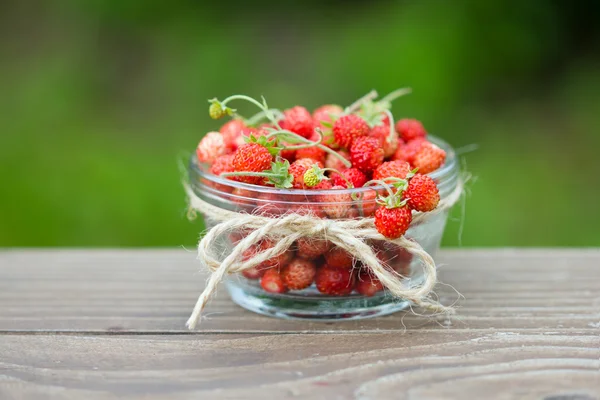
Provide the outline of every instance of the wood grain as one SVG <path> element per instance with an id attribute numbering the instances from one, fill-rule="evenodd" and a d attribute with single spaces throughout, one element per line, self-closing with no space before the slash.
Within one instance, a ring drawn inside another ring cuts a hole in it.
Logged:
<path id="1" fill-rule="evenodd" d="M 200 330 L 191 334 L 183 326 L 206 277 L 199 269 L 194 254 L 183 250 L 49 250 L 5 251 L 0 253 L 0 399 L 188 399 L 302 398 L 345 399 L 600 399 L 600 250 L 502 250 L 447 250 L 440 253 L 441 281 L 461 291 L 458 314 L 450 320 L 424 319 L 405 313 L 369 320 L 334 323 L 286 321 L 256 315 L 233 305 L 222 289 L 210 305 Z M 438 292 L 444 303 L 457 301 L 457 293 L 449 286 L 440 286 Z"/>

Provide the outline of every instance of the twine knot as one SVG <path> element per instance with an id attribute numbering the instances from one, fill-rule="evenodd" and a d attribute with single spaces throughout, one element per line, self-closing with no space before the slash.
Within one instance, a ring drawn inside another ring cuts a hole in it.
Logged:
<path id="1" fill-rule="evenodd" d="M 392 240 L 385 237 L 376 230 L 373 218 L 347 219 L 338 220 L 318 218 L 310 214 L 289 213 L 281 216 L 269 216 L 231 211 L 215 206 L 199 198 L 188 185 L 184 184 L 189 200 L 189 216 L 193 216 L 197 210 L 215 224 L 198 243 L 198 257 L 212 272 L 205 288 L 198 299 L 186 326 L 193 330 L 199 322 L 201 314 L 209 299 L 226 275 L 243 271 L 256 266 L 285 252 L 300 238 L 307 237 L 317 240 L 326 240 L 348 252 L 356 260 L 362 262 L 383 285 L 390 292 L 396 297 L 407 300 L 418 306 L 437 313 L 451 313 L 454 309 L 442 305 L 430 296 L 437 281 L 437 272 L 434 260 L 417 242 L 403 237 Z M 389 268 L 381 261 L 368 243 L 369 240 L 384 241 L 403 248 L 421 261 L 423 266 L 423 280 L 417 286 L 407 286 L 398 274 Z M 427 213 L 416 213 L 413 219 L 413 224 L 420 223 L 437 213 L 445 211 L 457 202 L 463 191 L 463 184 L 460 180 L 453 192 L 442 200 L 434 211 Z M 229 254 L 222 260 L 217 248 L 218 238 L 222 235 L 242 230 L 250 232 L 235 245 Z M 275 245 L 256 254 L 250 259 L 244 260 L 243 253 L 266 238 L 273 239 Z"/>

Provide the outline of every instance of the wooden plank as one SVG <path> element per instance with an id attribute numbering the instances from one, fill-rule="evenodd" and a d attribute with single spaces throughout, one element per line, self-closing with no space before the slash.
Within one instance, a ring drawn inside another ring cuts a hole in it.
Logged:
<path id="1" fill-rule="evenodd" d="M 440 285 L 437 291 L 445 304 L 454 303 L 458 298 L 451 286 L 460 291 L 467 301 L 459 301 L 458 314 L 450 320 L 423 319 L 404 312 L 387 317 L 369 320 L 334 323 L 287 321 L 261 316 L 241 309 L 229 300 L 223 288 L 207 309 L 199 333 L 238 332 L 286 332 L 391 331 L 401 329 L 508 329 L 515 330 L 538 329 L 597 329 L 600 323 L 600 250 L 510 250 L 445 250 L 440 253 L 441 281 L 450 286 Z M 185 332 L 184 323 L 206 278 L 205 273 L 199 272 L 195 254 L 184 250 L 41 250 L 37 251 L 0 251 L 0 331 L 74 331 L 97 332 Z"/>
<path id="2" fill-rule="evenodd" d="M 140 399 L 302 399 L 307 398 L 330 399 L 454 399 L 598 399 L 600 395 L 600 359 L 599 336 L 588 330 L 557 333 L 538 331 L 519 332 L 445 331 L 426 331 L 408 330 L 403 332 L 318 334 L 164 335 L 153 336 L 125 335 L 121 336 L 31 335 L 16 334 L 0 336 L 0 399 L 102 399 L 117 398 Z"/>

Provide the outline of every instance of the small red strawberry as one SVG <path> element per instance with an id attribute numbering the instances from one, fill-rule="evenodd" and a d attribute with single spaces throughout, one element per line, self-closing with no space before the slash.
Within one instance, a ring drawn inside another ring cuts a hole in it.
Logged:
<path id="1" fill-rule="evenodd" d="M 267 292 L 276 293 L 283 293 L 287 291 L 287 288 L 282 278 L 279 269 L 273 268 L 266 271 L 262 278 L 260 283 L 262 288 Z"/>
<path id="2" fill-rule="evenodd" d="M 390 137 L 390 129 L 389 125 L 384 124 L 380 124 L 373 127 L 370 132 L 368 136 L 379 139 L 381 141 L 384 152 L 385 158 L 391 157 L 396 151 L 399 145 L 399 140 L 398 135 L 394 130 Z"/>
<path id="3" fill-rule="evenodd" d="M 343 114 L 343 108 L 337 105 L 328 104 L 330 105 L 324 105 L 318 108 L 314 111 L 312 116 L 314 121 L 319 124 L 321 128 L 327 128 L 327 125 L 323 125 L 323 121 L 327 124 L 332 124 L 332 121 L 338 117 Z"/>
<path id="4" fill-rule="evenodd" d="M 321 293 L 333 296 L 342 296 L 350 294 L 354 288 L 355 284 L 355 277 L 353 273 L 350 269 L 330 266 L 325 264 L 316 271 L 315 282 L 317 288 Z"/>
<path id="5" fill-rule="evenodd" d="M 334 219 L 340 219 L 348 217 L 350 210 L 352 207 L 352 196 L 348 193 L 342 193 L 336 192 L 342 190 L 348 190 L 340 186 L 333 186 L 329 192 L 320 196 L 319 201 L 324 204 L 320 204 L 321 209 L 326 213 L 329 218 Z"/>
<path id="6" fill-rule="evenodd" d="M 314 146 L 316 147 L 310 147 L 296 150 L 295 156 L 297 159 L 308 158 L 314 160 L 314 162 L 318 162 L 322 164 L 325 162 L 327 153 L 321 148 Z"/>
<path id="7" fill-rule="evenodd" d="M 334 186 L 341 186 L 347 189 L 348 185 L 347 180 L 351 183 L 353 188 L 358 188 L 363 186 L 367 181 L 367 176 L 360 170 L 356 168 L 350 168 L 342 171 L 341 175 L 337 173 L 332 173 L 331 178 L 332 182 Z"/>
<path id="8" fill-rule="evenodd" d="M 260 264 L 255 266 L 248 269 L 242 271 L 242 275 L 248 279 L 258 279 L 263 276 L 267 269 L 269 268 L 262 264 Z M 267 248 L 264 241 L 249 248 L 243 252 L 242 256 L 242 260 L 246 261 L 254 257 L 259 253 L 263 251 Z"/>
<path id="9" fill-rule="evenodd" d="M 301 238 L 296 241 L 297 251 L 297 256 L 307 259 L 314 259 L 320 256 L 329 250 L 331 246 L 330 242 L 326 240 L 322 240 L 305 238 Z"/>
<path id="10" fill-rule="evenodd" d="M 301 215 L 309 215 L 313 217 L 322 219 L 327 217 L 327 215 L 322 207 L 318 204 L 297 203 L 291 205 L 289 211 Z"/>
<path id="11" fill-rule="evenodd" d="M 384 160 L 384 151 L 379 140 L 371 137 L 359 137 L 354 140 L 350 149 L 351 159 L 353 167 L 357 168 L 366 173 L 372 173 Z"/>
<path id="12" fill-rule="evenodd" d="M 309 287 L 312 283 L 316 274 L 317 269 L 314 263 L 306 259 L 300 258 L 296 258 L 281 270 L 281 276 L 285 285 L 291 290 L 301 290 Z"/>
<path id="13" fill-rule="evenodd" d="M 218 132 L 208 132 L 202 139 L 198 145 L 196 150 L 197 158 L 200 163 L 210 163 L 214 162 L 216 158 L 226 153 L 226 149 L 224 140 L 222 134 Z"/>
<path id="14" fill-rule="evenodd" d="M 239 140 L 242 135 L 242 131 L 247 128 L 243 121 L 239 119 L 232 119 L 226 123 L 220 128 L 220 132 L 223 136 L 224 141 L 226 148 L 230 151 L 235 151 L 240 144 Z"/>
<path id="15" fill-rule="evenodd" d="M 332 248 L 324 254 L 327 264 L 333 267 L 352 269 L 353 265 L 353 257 L 345 250 L 337 246 Z"/>
<path id="16" fill-rule="evenodd" d="M 406 142 L 419 138 L 426 138 L 427 133 L 423 126 L 421 122 L 415 119 L 400 119 L 396 124 L 396 130 L 402 139 Z"/>
<path id="17" fill-rule="evenodd" d="M 284 129 L 288 130 L 306 138 L 308 138 L 312 135 L 315 125 L 312 116 L 306 108 L 300 106 L 296 106 L 292 108 L 284 111 L 284 119 L 280 122 L 280 126 Z"/>
<path id="18" fill-rule="evenodd" d="M 325 167 L 341 171 L 345 170 L 347 168 L 345 164 L 337 157 L 331 154 L 327 154 L 325 162 Z M 344 158 L 350 162 L 350 153 L 345 150 L 338 150 L 337 153 Z"/>
<path id="19" fill-rule="evenodd" d="M 432 143 L 426 142 L 428 143 L 423 143 L 419 150 L 413 158 L 412 165 L 416 168 L 418 168 L 418 172 L 422 174 L 426 174 L 434 171 L 443 165 L 446 157 L 446 153 L 444 150 Z"/>
<path id="20" fill-rule="evenodd" d="M 288 211 L 284 196 L 274 193 L 260 193 L 255 201 L 256 207 L 253 211 L 253 213 L 265 216 L 274 217 L 280 216 Z"/>
<path id="21" fill-rule="evenodd" d="M 366 271 L 361 271 L 358 277 L 356 284 L 355 290 L 360 294 L 365 296 L 370 297 L 383 290 L 384 288 L 383 284 L 375 276 L 370 273 Z"/>
<path id="22" fill-rule="evenodd" d="M 375 225 L 378 232 L 390 239 L 396 239 L 402 236 L 408 229 L 412 220 L 411 210 L 405 206 L 390 208 L 382 205 L 375 211 Z"/>
<path id="23" fill-rule="evenodd" d="M 290 166 L 288 171 L 293 177 L 293 188 L 300 189 L 305 189 L 307 188 L 304 182 L 304 175 L 308 169 L 312 168 L 316 164 L 321 168 L 324 166 L 321 163 L 309 158 L 300 158 L 293 162 Z"/>
<path id="24" fill-rule="evenodd" d="M 225 154 L 227 155 L 222 155 L 216 158 L 209 170 L 212 174 L 217 175 L 224 173 L 233 171 L 232 160 L 233 162 L 233 154 Z"/>
<path id="25" fill-rule="evenodd" d="M 328 190 L 332 189 L 333 185 L 331 182 L 331 180 L 322 180 L 320 183 L 315 186 L 312 187 L 311 190 Z"/>
<path id="26" fill-rule="evenodd" d="M 426 139 L 420 138 L 412 140 L 406 143 L 400 143 L 398 148 L 392 157 L 392 160 L 405 161 L 412 165 L 413 159 L 424 143 L 427 143 Z"/>
<path id="27" fill-rule="evenodd" d="M 386 178 L 394 177 L 396 178 L 405 179 L 407 175 L 411 170 L 410 166 L 407 162 L 403 161 L 389 161 L 384 163 L 377 167 L 373 174 L 373 180 L 382 180 Z"/>
<path id="28" fill-rule="evenodd" d="M 438 188 L 434 180 L 428 176 L 416 173 L 409 181 L 408 187 L 403 191 L 403 198 L 407 200 L 408 207 L 417 211 L 426 212 L 434 210 L 437 206 L 440 200 Z"/>
<path id="29" fill-rule="evenodd" d="M 358 202 L 357 206 L 360 214 L 364 217 L 373 217 L 378 206 L 376 200 L 378 195 L 375 190 L 369 190 L 364 192 L 361 199 Z"/>
<path id="30" fill-rule="evenodd" d="M 369 135 L 370 128 L 366 121 L 357 115 L 349 114 L 350 115 L 345 115 L 336 120 L 333 126 L 333 132 L 336 143 L 345 148 L 349 148 L 352 144 L 355 138 Z"/>
<path id="31" fill-rule="evenodd" d="M 271 168 L 271 164 L 273 157 L 267 148 L 257 143 L 248 143 L 239 147 L 234 154 L 232 163 L 234 172 L 262 172 Z M 260 185 L 264 183 L 265 177 L 249 176 L 238 176 L 237 180 L 247 183 Z"/>

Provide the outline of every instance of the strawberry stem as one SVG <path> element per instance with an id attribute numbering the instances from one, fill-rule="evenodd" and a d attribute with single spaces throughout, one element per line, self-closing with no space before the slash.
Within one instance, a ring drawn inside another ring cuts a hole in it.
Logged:
<path id="1" fill-rule="evenodd" d="M 244 120 L 244 123 L 248 126 L 254 126 L 266 118 L 268 119 L 268 118 L 264 109 L 251 117 L 247 119 Z M 276 109 L 272 108 L 274 109 L 269 109 L 268 111 L 275 115 L 278 120 L 282 119 L 284 118 L 283 113 L 278 109 Z"/>
<path id="2" fill-rule="evenodd" d="M 388 142 L 392 143 L 395 133 L 395 128 L 394 119 L 392 114 L 389 109 L 385 109 L 384 112 L 388 117 L 390 124 L 390 132 L 388 136 Z"/>
<path id="3" fill-rule="evenodd" d="M 281 176 L 279 174 L 262 172 L 255 172 L 241 171 L 239 172 L 229 172 L 220 174 L 219 176 L 223 177 L 238 176 L 245 176 L 264 177 L 277 177 Z"/>
<path id="4" fill-rule="evenodd" d="M 382 99 L 378 101 L 382 103 L 386 102 L 390 103 L 398 98 L 411 93 L 413 89 L 409 88 L 400 88 L 390 93 L 382 98 Z"/>
<path id="5" fill-rule="evenodd" d="M 371 180 L 367 182 L 362 186 L 365 187 L 375 185 L 375 184 L 383 186 L 387 191 L 390 196 L 394 196 L 395 195 L 390 186 L 383 180 Z M 388 179 L 390 178 L 385 178 Z"/>
<path id="6" fill-rule="evenodd" d="M 371 91 L 357 100 L 349 106 L 344 110 L 344 114 L 349 114 L 356 111 L 360 108 L 362 104 L 373 100 L 377 98 L 378 94 L 376 90 L 371 90 Z"/>
<path id="7" fill-rule="evenodd" d="M 276 126 L 279 126 L 278 123 L 273 114 L 266 104 L 266 101 L 263 97 L 263 104 L 253 98 L 245 95 L 233 95 L 228 97 L 224 100 L 219 103 L 225 109 L 227 103 L 233 100 L 244 100 L 249 102 L 255 105 L 261 109 L 264 113 L 265 117 Z"/>

